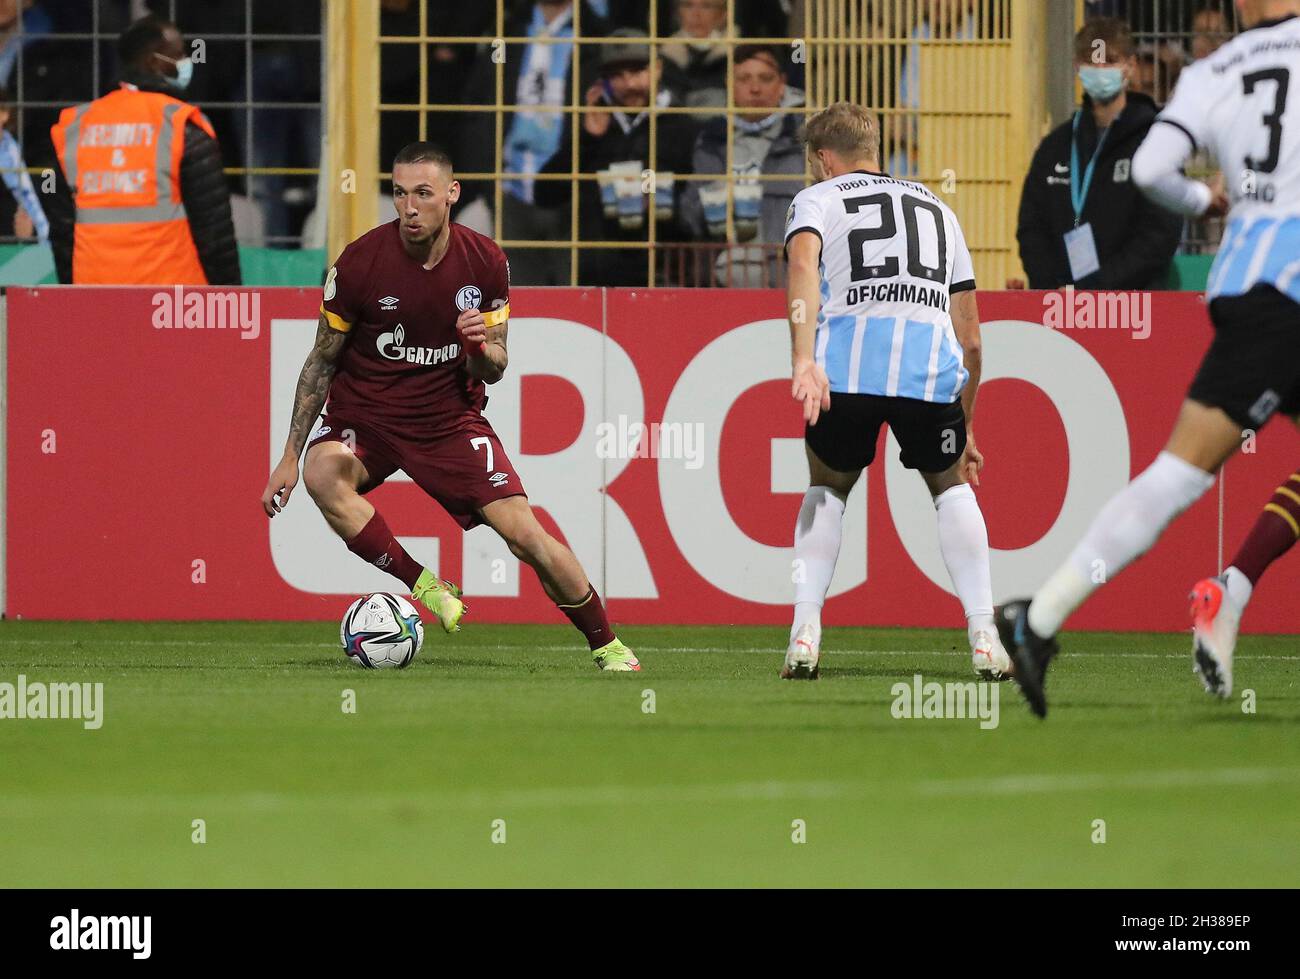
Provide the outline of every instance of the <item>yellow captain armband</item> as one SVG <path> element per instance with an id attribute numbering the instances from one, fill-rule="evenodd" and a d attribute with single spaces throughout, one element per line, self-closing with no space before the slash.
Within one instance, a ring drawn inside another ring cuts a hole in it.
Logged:
<path id="1" fill-rule="evenodd" d="M 508 319 L 510 314 L 510 310 L 508 302 L 497 309 L 484 312 L 483 314 L 485 326 L 489 328 L 504 324 Z"/>
<path id="2" fill-rule="evenodd" d="M 350 331 L 352 324 L 344 319 L 340 316 L 326 309 L 323 305 L 320 308 L 320 313 L 325 319 L 329 327 L 340 332 L 346 332 Z"/>

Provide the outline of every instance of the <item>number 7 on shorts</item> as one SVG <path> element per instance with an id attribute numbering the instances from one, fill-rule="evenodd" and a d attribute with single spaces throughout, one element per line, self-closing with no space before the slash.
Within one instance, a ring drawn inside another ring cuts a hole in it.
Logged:
<path id="1" fill-rule="evenodd" d="M 487 463 L 486 470 L 491 473 L 494 467 L 493 449 L 490 438 L 486 437 L 479 437 L 469 440 L 476 451 L 481 447 L 485 447 L 487 454 Z"/>

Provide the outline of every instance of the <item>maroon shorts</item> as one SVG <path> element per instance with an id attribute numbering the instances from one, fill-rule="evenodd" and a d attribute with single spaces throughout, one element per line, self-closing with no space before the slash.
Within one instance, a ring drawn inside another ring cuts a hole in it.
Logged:
<path id="1" fill-rule="evenodd" d="M 434 436 L 412 437 L 379 423 L 365 423 L 326 414 L 308 442 L 308 447 L 333 440 L 348 445 L 366 468 L 368 478 L 359 489 L 363 495 L 381 484 L 399 468 L 451 515 L 463 529 L 469 529 L 484 522 L 477 511 L 495 500 L 526 494 L 517 473 L 489 422 L 480 415 L 467 416 L 458 431 Z"/>

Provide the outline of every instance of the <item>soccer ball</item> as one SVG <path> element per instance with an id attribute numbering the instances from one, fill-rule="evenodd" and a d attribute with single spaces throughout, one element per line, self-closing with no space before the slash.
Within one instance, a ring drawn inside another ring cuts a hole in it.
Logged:
<path id="1" fill-rule="evenodd" d="M 341 643 L 348 657 L 363 667 L 373 669 L 404 668 L 411 662 L 422 646 L 424 631 L 419 614 L 404 597 L 387 593 L 375 593 L 357 599 L 343 616 L 340 633 Z"/>

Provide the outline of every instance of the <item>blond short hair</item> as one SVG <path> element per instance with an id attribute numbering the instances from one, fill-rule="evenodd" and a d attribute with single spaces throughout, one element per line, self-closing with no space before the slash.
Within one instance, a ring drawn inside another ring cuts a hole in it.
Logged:
<path id="1" fill-rule="evenodd" d="M 879 159 L 880 135 L 875 115 L 863 106 L 841 101 L 833 104 L 810 116 L 805 122 L 804 141 L 808 151 L 827 150 L 834 152 L 847 162 L 862 159 Z"/>

